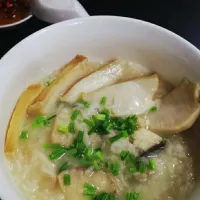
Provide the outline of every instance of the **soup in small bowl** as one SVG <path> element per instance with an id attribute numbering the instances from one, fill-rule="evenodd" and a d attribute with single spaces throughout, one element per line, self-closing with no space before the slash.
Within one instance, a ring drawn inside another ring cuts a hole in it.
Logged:
<path id="1" fill-rule="evenodd" d="M 16 25 L 16 24 L 26 20 L 30 18 L 31 17 L 30 13 L 30 9 L 29 2 L 28 0 L 17 0 L 19 1 L 13 0 L 1 0 L 0 3 L 0 28 Z"/>
<path id="2" fill-rule="evenodd" d="M 5 115 L 0 117 L 2 134 L 1 142 L 2 146 L 2 163 L 0 171 L 5 190 L 0 192 L 3 199 L 55 199 L 60 200 L 77 199 L 160 200 L 197 200 L 199 196 L 199 175 L 198 168 L 199 164 L 198 147 L 199 136 L 198 131 L 198 120 L 200 111 L 199 96 L 199 78 L 200 71 L 198 67 L 200 60 L 199 51 L 182 39 L 171 33 L 156 26 L 136 20 L 113 17 L 93 17 L 73 20 L 53 25 L 23 41 L 11 50 L 1 61 L 1 66 L 9 66 L 2 69 L 2 79 L 0 104 Z M 19 58 L 18 54 L 24 52 L 24 59 Z M 105 31 L 100 35 L 100 29 Z M 122 30 L 116 34 L 118 29 Z"/>

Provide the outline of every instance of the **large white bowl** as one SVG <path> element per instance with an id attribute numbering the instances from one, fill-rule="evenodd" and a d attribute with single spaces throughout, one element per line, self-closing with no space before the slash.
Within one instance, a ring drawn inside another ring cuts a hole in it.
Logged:
<path id="1" fill-rule="evenodd" d="M 126 18 L 110 16 L 94 16 L 96 17 L 81 18 L 62 22 L 43 29 L 30 36 L 18 44 L 7 53 L 0 61 L 0 111 L 1 109 L 0 122 L 0 197 L 4 200 L 17 200 L 22 199 L 12 182 L 12 178 L 9 174 L 7 165 L 5 161 L 4 150 L 4 144 L 5 134 L 9 119 L 16 102 L 20 94 L 28 85 L 36 82 L 71 59 L 77 54 L 83 54 L 94 60 L 100 61 L 110 57 L 117 56 L 140 63 L 150 68 L 174 83 L 178 82 L 182 78 L 186 76 L 192 80 L 200 81 L 200 53 L 198 49 L 185 40 L 171 32 L 152 24 L 138 20 Z M 200 200 L 200 186 L 198 183 L 191 199 L 196 200 Z"/>

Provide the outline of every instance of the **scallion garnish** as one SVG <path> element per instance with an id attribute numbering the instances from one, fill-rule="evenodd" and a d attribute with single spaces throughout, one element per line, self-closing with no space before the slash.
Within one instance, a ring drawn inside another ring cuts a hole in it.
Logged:
<path id="1" fill-rule="evenodd" d="M 78 102 L 79 103 L 83 105 L 84 105 L 85 108 L 89 108 L 90 106 L 90 104 L 86 101 L 82 99 L 79 99 Z"/>
<path id="2" fill-rule="evenodd" d="M 60 173 L 64 171 L 69 169 L 70 168 L 69 163 L 65 162 L 67 163 L 65 163 L 62 165 L 61 166 L 58 171 L 58 173 Z"/>
<path id="3" fill-rule="evenodd" d="M 139 193 L 137 192 L 130 192 L 126 193 L 126 200 L 139 200 Z"/>
<path id="4" fill-rule="evenodd" d="M 94 159 L 93 164 L 94 168 L 97 170 L 101 169 L 100 168 L 99 163 L 95 160 Z"/>
<path id="5" fill-rule="evenodd" d="M 49 121 L 56 117 L 56 115 L 53 115 L 49 117 L 46 119 Z"/>
<path id="6" fill-rule="evenodd" d="M 71 185 L 71 176 L 68 174 L 64 174 L 63 179 L 63 184 L 66 185 Z"/>
<path id="7" fill-rule="evenodd" d="M 94 185 L 86 183 L 85 185 L 84 183 L 83 194 L 89 196 L 94 196 L 96 193 L 97 189 Z"/>
<path id="8" fill-rule="evenodd" d="M 119 173 L 119 164 L 117 162 L 112 162 L 114 163 L 111 163 L 110 167 L 111 173 L 114 175 L 112 176 L 117 176 Z"/>
<path id="9" fill-rule="evenodd" d="M 97 157 L 102 161 L 104 161 L 104 156 L 102 152 L 98 151 L 96 154 Z"/>
<path id="10" fill-rule="evenodd" d="M 80 147 L 83 143 L 83 140 L 84 132 L 80 131 L 78 133 L 77 139 L 76 137 L 75 143 L 76 147 Z"/>
<path id="11" fill-rule="evenodd" d="M 113 127 L 113 123 L 112 122 L 108 122 L 106 126 L 106 131 L 109 132 Z"/>
<path id="12" fill-rule="evenodd" d="M 104 114 L 99 114 L 95 115 L 95 118 L 98 120 L 102 121 L 106 120 L 106 115 Z"/>
<path id="13" fill-rule="evenodd" d="M 94 124 L 91 120 L 85 119 L 82 121 L 90 127 L 93 127 L 94 125 Z"/>
<path id="14" fill-rule="evenodd" d="M 156 166 L 154 160 L 151 160 L 150 158 L 148 165 L 149 170 L 155 170 L 156 168 Z"/>
<path id="15" fill-rule="evenodd" d="M 105 105 L 106 103 L 107 97 L 105 96 L 103 97 L 102 98 L 100 102 L 101 105 Z"/>
<path id="16" fill-rule="evenodd" d="M 131 152 L 126 151 L 122 151 L 120 154 L 121 160 L 123 160 L 124 161 L 130 153 Z"/>
<path id="17" fill-rule="evenodd" d="M 130 172 L 133 173 L 137 172 L 137 168 L 134 166 L 133 166 L 129 168 Z"/>
<path id="18" fill-rule="evenodd" d="M 39 127 L 44 126 L 47 124 L 45 123 L 47 119 L 46 120 L 46 116 L 42 115 L 38 115 L 34 120 L 32 125 L 34 129 L 35 128 Z"/>
<path id="19" fill-rule="evenodd" d="M 49 87 L 51 84 L 50 80 L 49 82 L 48 80 L 45 84 L 46 87 Z"/>
<path id="20" fill-rule="evenodd" d="M 60 148 L 58 149 L 57 149 L 53 151 L 52 152 L 49 156 L 50 161 L 51 160 L 54 160 L 59 158 L 65 154 L 66 153 L 66 149 L 64 148 Z"/>
<path id="21" fill-rule="evenodd" d="M 93 155 L 94 152 L 92 148 L 90 146 L 89 149 L 88 147 L 86 152 L 87 158 L 89 158 L 90 159 Z"/>
<path id="22" fill-rule="evenodd" d="M 42 127 L 42 126 L 46 126 L 50 125 L 52 119 L 56 117 L 56 115 L 51 116 L 47 118 L 46 116 L 42 115 L 38 115 L 34 120 L 32 125 L 34 129 L 35 128 Z"/>
<path id="23" fill-rule="evenodd" d="M 67 133 L 68 131 L 68 126 L 64 125 L 59 125 L 58 127 L 58 131 L 60 131 L 62 133 Z"/>
<path id="24" fill-rule="evenodd" d="M 71 121 L 68 126 L 68 131 L 73 134 L 74 132 L 75 134 L 75 128 L 74 121 Z"/>
<path id="25" fill-rule="evenodd" d="M 135 156 L 129 152 L 128 159 L 130 162 L 134 164 L 138 163 L 138 157 Z"/>
<path id="26" fill-rule="evenodd" d="M 94 197 L 93 196 L 93 200 L 117 200 L 116 196 L 114 195 L 116 194 L 111 193 L 101 192 L 101 193 L 97 195 Z"/>
<path id="27" fill-rule="evenodd" d="M 67 152 L 68 155 L 75 156 L 77 153 L 77 149 L 75 148 L 70 148 L 72 149 L 68 149 Z"/>
<path id="28" fill-rule="evenodd" d="M 108 109 L 104 109 L 101 113 L 106 115 L 106 119 L 109 119 L 110 117 L 110 111 Z"/>
<path id="29" fill-rule="evenodd" d="M 155 106 L 152 107 L 148 110 L 151 112 L 155 112 L 159 109 Z"/>
<path id="30" fill-rule="evenodd" d="M 28 131 L 24 130 L 22 131 L 21 132 L 19 138 L 22 140 L 24 140 L 28 139 Z"/>
<path id="31" fill-rule="evenodd" d="M 139 162 L 139 171 L 141 174 L 146 172 L 147 168 L 145 163 L 141 162 Z"/>
<path id="32" fill-rule="evenodd" d="M 109 168 L 109 164 L 110 163 L 106 162 L 105 161 L 104 166 L 107 170 Z"/>
<path id="33" fill-rule="evenodd" d="M 43 148 L 46 149 L 59 149 L 63 147 L 62 145 L 58 144 L 43 144 Z"/>
<path id="34" fill-rule="evenodd" d="M 73 114 L 72 112 L 71 120 L 76 120 L 77 118 L 80 114 L 81 113 L 80 110 L 76 109 L 77 110 L 74 110 Z"/>
<path id="35" fill-rule="evenodd" d="M 122 138 L 124 138 L 128 137 L 128 135 L 127 131 L 121 131 L 120 134 L 117 135 L 110 138 L 109 139 L 110 143 L 113 143 Z"/>

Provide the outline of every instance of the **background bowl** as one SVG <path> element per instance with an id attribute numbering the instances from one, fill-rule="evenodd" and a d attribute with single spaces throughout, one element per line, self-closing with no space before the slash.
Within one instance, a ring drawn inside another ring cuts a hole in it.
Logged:
<path id="1" fill-rule="evenodd" d="M 20 200 L 21 198 L 16 189 L 8 172 L 8 168 L 4 154 L 4 142 L 7 125 L 13 109 L 20 94 L 27 86 L 38 81 L 49 73 L 58 68 L 74 57 L 77 53 L 87 55 L 92 62 L 96 60 L 100 61 L 112 57 L 119 57 L 139 63 L 149 68 L 158 73 L 166 79 L 175 84 L 181 79 L 186 76 L 190 79 L 196 81 L 200 81 L 200 52 L 195 47 L 185 40 L 175 34 L 155 25 L 143 21 L 126 18 L 110 16 L 94 16 L 96 17 L 81 18 L 62 22 L 43 29 L 30 36 L 18 44 L 7 53 L 0 61 L 0 106 L 1 110 L 0 121 L 0 181 L 0 197 L 4 200 Z M 200 200 L 200 184 L 197 184 L 191 200 Z M 197 133 L 195 140 L 197 148 L 199 139 Z"/>
<path id="2" fill-rule="evenodd" d="M 0 25 L 0 30 L 5 28 L 9 28 L 19 25 L 28 20 L 33 16 L 30 14 L 28 16 L 20 20 L 13 23 L 8 24 L 4 25 Z"/>

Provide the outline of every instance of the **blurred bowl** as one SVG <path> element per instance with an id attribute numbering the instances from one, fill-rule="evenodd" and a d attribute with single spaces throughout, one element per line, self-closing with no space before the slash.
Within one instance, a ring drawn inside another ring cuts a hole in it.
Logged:
<path id="1" fill-rule="evenodd" d="M 28 16 L 20 20 L 9 24 L 1 25 L 0 24 L 0 29 L 13 27 L 23 23 L 24 22 L 28 20 L 32 17 L 32 14 L 29 14 Z"/>

